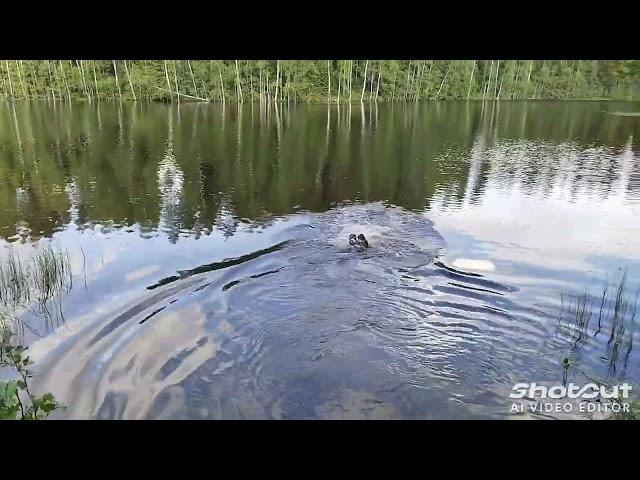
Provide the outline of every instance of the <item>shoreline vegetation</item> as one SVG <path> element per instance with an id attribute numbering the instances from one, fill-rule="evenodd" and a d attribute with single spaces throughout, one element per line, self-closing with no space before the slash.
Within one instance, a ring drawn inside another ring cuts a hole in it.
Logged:
<path id="1" fill-rule="evenodd" d="M 53 411 L 64 408 L 49 391 L 39 396 L 28 386 L 33 375 L 31 370 L 33 362 L 27 354 L 28 347 L 22 345 L 24 324 L 21 319 L 22 313 L 29 312 L 50 321 L 58 316 L 64 321 L 60 299 L 72 289 L 73 277 L 68 251 L 46 245 L 38 248 L 28 261 L 23 260 L 12 252 L 0 264 L 0 371 L 5 370 L 11 372 L 9 381 L 0 381 L 0 420 L 34 420 L 45 419 Z"/>
<path id="2" fill-rule="evenodd" d="M 411 102 L 426 100 L 527 100 L 550 99 L 601 100 L 640 100 L 640 60 L 321 60 L 1 60 L 0 65 L 0 98 L 20 100 L 46 100 L 51 102 L 81 100 L 91 102 L 103 100 L 179 102 L 208 102 L 341 103 Z"/>

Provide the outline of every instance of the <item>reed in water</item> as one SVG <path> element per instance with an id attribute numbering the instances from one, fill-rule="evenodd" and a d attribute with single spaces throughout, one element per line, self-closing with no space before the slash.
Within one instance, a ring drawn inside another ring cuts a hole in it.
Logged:
<path id="1" fill-rule="evenodd" d="M 73 285 L 73 276 L 68 252 L 48 244 L 38 248 L 35 254 L 28 260 L 23 260 L 15 252 L 10 252 L 5 260 L 0 263 L 0 303 L 1 313 L 6 317 L 17 321 L 22 311 L 27 310 L 36 315 L 41 315 L 50 320 L 55 316 L 51 304 L 56 302 L 57 310 L 62 317 L 61 306 L 59 302 L 61 295 L 68 293 Z"/>

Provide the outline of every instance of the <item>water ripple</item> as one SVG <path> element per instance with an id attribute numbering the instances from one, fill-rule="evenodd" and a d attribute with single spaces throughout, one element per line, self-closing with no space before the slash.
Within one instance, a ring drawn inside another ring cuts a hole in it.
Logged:
<path id="1" fill-rule="evenodd" d="M 519 372 L 554 368 L 536 351 L 543 342 L 551 313 L 519 302 L 520 289 L 483 275 L 451 268 L 442 258 L 446 243 L 425 216 L 384 204 L 347 205 L 310 217 L 309 223 L 283 230 L 273 246 L 233 258 L 183 270 L 148 287 L 154 293 L 96 324 L 66 348 L 50 356 L 51 371 L 66 371 L 66 376 L 47 376 L 41 381 L 72 407 L 66 414 L 71 418 L 406 418 L 478 417 L 477 404 L 482 401 L 490 406 L 481 416 L 501 416 L 506 413 L 495 392 L 504 390 Z M 349 232 L 364 233 L 372 246 L 364 252 L 350 250 L 347 240 Z M 74 358 L 85 358 L 84 366 L 74 366 Z M 486 393 L 481 399 L 476 392 L 479 387 Z"/>

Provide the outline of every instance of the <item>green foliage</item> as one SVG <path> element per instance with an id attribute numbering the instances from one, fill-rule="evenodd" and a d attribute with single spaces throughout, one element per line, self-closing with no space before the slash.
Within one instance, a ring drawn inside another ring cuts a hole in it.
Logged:
<path id="1" fill-rule="evenodd" d="M 28 382 L 32 375 L 29 369 L 32 362 L 26 353 L 27 348 L 14 342 L 15 336 L 3 317 L 0 326 L 0 368 L 9 368 L 15 370 L 19 380 L 0 382 L 0 420 L 13 420 L 17 419 L 28 420 L 35 420 L 44 419 L 53 411 L 64 407 L 56 401 L 51 392 L 40 396 L 33 395 L 29 389 Z"/>
<path id="2" fill-rule="evenodd" d="M 277 89 L 279 102 L 326 102 L 330 96 L 331 102 L 342 101 L 359 102 L 365 88 L 364 101 L 410 101 L 440 99 L 508 99 L 601 98 L 636 99 L 640 96 L 640 60 L 561 60 L 545 61 L 511 60 L 454 61 L 432 60 L 331 60 L 236 61 L 228 60 L 167 61 L 161 60 L 62 60 L 28 61 L 0 61 L 0 95 L 9 98 L 61 100 L 80 99 L 91 101 L 106 99 L 161 101 L 192 101 L 194 97 L 216 101 L 237 99 L 242 95 L 242 100 L 274 99 Z"/>
<path id="3" fill-rule="evenodd" d="M 612 419 L 617 420 L 640 420 L 640 401 L 635 400 L 637 401 L 629 402 L 629 411 L 625 411 L 621 409 L 619 412 L 613 415 Z"/>
<path id="4" fill-rule="evenodd" d="M 20 406 L 18 402 L 18 389 L 17 382 L 0 382 L 0 420 L 15 419 L 17 418 L 20 411 Z"/>

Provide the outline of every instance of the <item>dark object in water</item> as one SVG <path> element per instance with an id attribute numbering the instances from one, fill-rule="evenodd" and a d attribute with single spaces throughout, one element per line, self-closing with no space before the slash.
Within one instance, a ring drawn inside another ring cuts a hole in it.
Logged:
<path id="1" fill-rule="evenodd" d="M 369 246 L 368 242 L 364 236 L 363 234 L 359 234 L 357 238 L 358 242 L 358 244 L 364 247 L 364 248 L 368 248 Z"/>
<path id="2" fill-rule="evenodd" d="M 358 234 L 358 237 L 354 234 L 350 234 L 349 237 L 349 243 L 352 247 L 356 247 L 361 251 L 365 250 L 364 249 L 369 247 L 368 241 L 366 239 L 363 234 Z"/>

